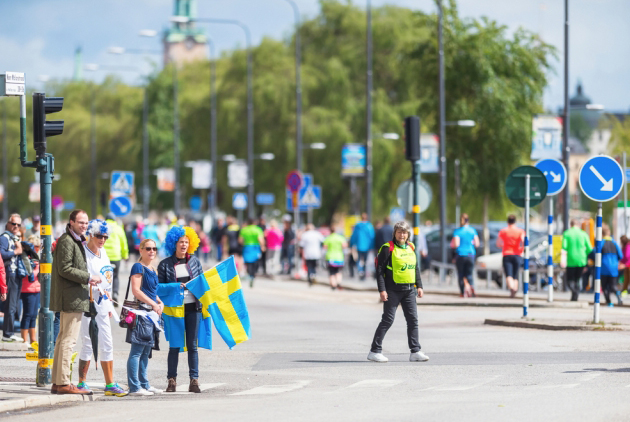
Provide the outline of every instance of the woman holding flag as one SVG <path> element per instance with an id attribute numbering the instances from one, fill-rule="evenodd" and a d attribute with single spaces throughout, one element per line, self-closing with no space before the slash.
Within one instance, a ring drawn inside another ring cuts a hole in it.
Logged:
<path id="1" fill-rule="evenodd" d="M 176 392 L 176 386 L 177 370 L 180 351 L 187 350 L 190 382 L 188 392 L 200 393 L 198 363 L 198 340 L 200 333 L 202 306 L 195 296 L 186 287 L 186 283 L 202 274 L 202 266 L 199 260 L 193 255 L 199 245 L 200 241 L 195 231 L 191 227 L 173 226 L 167 234 L 164 245 L 169 256 L 158 264 L 159 295 L 165 303 L 164 319 L 165 323 L 165 334 L 170 346 L 168 357 L 168 384 L 166 392 Z M 202 331 L 208 331 L 209 327 L 203 325 Z M 181 333 L 186 342 L 182 344 Z"/>

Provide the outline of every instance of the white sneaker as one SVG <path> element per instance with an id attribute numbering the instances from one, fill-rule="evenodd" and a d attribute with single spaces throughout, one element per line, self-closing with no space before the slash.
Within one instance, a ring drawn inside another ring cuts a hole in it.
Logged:
<path id="1" fill-rule="evenodd" d="M 22 337 L 15 334 L 14 334 L 10 337 L 13 339 L 17 342 L 20 343 L 24 343 L 24 339 Z"/>
<path id="2" fill-rule="evenodd" d="M 375 362 L 382 363 L 388 362 L 388 358 L 386 357 L 381 353 L 375 353 L 370 351 L 367 357 L 368 360 L 371 361 Z"/>
<path id="3" fill-rule="evenodd" d="M 154 395 L 154 393 L 145 389 L 144 389 L 137 390 L 139 391 L 129 393 L 130 396 L 150 396 Z"/>
<path id="4" fill-rule="evenodd" d="M 429 357 L 422 352 L 423 351 L 419 351 L 417 352 L 411 352 L 409 360 L 412 362 L 424 362 L 429 360 Z"/>
<path id="5" fill-rule="evenodd" d="M 162 394 L 163 392 L 163 390 L 156 388 L 152 386 L 147 390 L 145 390 L 154 394 Z"/>

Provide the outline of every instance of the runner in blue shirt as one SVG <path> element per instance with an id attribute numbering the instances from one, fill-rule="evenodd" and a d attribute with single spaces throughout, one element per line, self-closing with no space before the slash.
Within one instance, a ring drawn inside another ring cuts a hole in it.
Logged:
<path id="1" fill-rule="evenodd" d="M 461 227 L 455 230 L 453 237 L 452 246 L 456 251 L 456 265 L 458 273 L 458 279 L 460 290 L 460 298 L 468 295 L 475 296 L 472 273 L 474 266 L 474 262 L 476 253 L 476 249 L 480 244 L 478 233 L 475 229 L 469 226 L 469 219 L 468 215 L 464 213 L 461 217 Z"/>

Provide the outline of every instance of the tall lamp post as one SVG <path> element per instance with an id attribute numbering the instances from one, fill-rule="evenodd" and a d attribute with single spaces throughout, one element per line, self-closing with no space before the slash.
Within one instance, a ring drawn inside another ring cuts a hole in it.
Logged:
<path id="1" fill-rule="evenodd" d="M 255 217 L 254 198 L 254 116 L 253 91 L 253 65 L 251 45 L 251 34 L 248 26 L 237 20 L 204 18 L 192 18 L 185 16 L 172 16 L 169 21 L 177 23 L 187 23 L 192 21 L 202 23 L 235 25 L 239 27 L 244 31 L 246 39 L 247 57 L 247 133 L 247 151 L 248 173 L 248 215 L 251 219 Z"/>
<path id="2" fill-rule="evenodd" d="M 96 94 L 96 89 L 93 89 L 91 93 L 91 129 L 90 142 L 91 170 L 91 178 L 90 182 L 91 188 L 91 215 L 95 218 L 98 213 L 97 209 L 97 162 L 96 139 L 96 110 L 95 106 Z M 106 71 L 128 71 L 137 72 L 136 67 L 102 65 L 94 64 L 85 64 L 84 69 L 88 71 L 97 71 L 101 70 Z"/>
<path id="3" fill-rule="evenodd" d="M 142 191 L 143 203 L 143 217 L 145 220 L 148 216 L 150 205 L 149 162 L 148 122 L 148 87 L 145 86 L 143 96 L 143 118 L 142 122 L 143 128 L 142 140 L 143 156 L 143 187 Z M 143 55 L 151 54 L 160 55 L 161 51 L 155 50 L 133 49 L 129 49 L 121 47 L 110 47 L 107 53 L 120 55 L 124 54 Z M 141 30 L 141 34 L 145 33 Z"/>
<path id="4" fill-rule="evenodd" d="M 569 1 L 565 0 L 565 14 L 564 37 L 564 99 L 563 122 L 563 162 L 567 173 L 566 180 L 570 180 L 569 177 L 570 170 L 569 161 L 570 156 L 569 137 L 570 128 L 569 85 Z M 570 183 L 566 187 L 563 191 L 563 221 L 564 231 L 569 229 L 570 190 Z"/>
<path id="5" fill-rule="evenodd" d="M 446 198 L 447 192 L 446 165 L 445 114 L 445 98 L 444 65 L 443 34 L 443 13 L 442 0 L 437 0 L 438 12 L 438 60 L 439 70 L 438 74 L 439 96 L 439 117 L 440 161 L 439 165 L 440 171 L 440 239 L 441 259 L 442 263 L 447 261 L 447 251 L 446 230 L 447 218 L 446 211 L 447 203 Z"/>
<path id="6" fill-rule="evenodd" d="M 2 170 L 3 180 L 4 196 L 2 200 L 3 202 L 3 219 L 8 221 L 8 215 L 9 217 L 8 208 L 8 176 L 7 153 L 7 119 L 6 104 L 6 100 L 2 101 L 3 115 L 2 146 Z"/>
<path id="7" fill-rule="evenodd" d="M 372 121 L 372 88 L 373 83 L 372 78 L 372 27 L 371 0 L 367 0 L 367 26 L 366 49 L 367 62 L 366 79 L 366 211 L 370 221 L 372 217 L 372 187 L 373 183 L 372 154 L 372 148 L 373 144 L 371 127 Z"/>

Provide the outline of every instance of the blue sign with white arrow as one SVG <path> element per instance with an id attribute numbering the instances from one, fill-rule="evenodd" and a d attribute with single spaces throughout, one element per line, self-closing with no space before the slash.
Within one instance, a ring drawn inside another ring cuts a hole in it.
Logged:
<path id="1" fill-rule="evenodd" d="M 127 215 L 132 211 L 133 207 L 130 198 L 124 196 L 120 196 L 111 199 L 109 203 L 109 209 L 115 216 L 119 217 L 123 217 Z"/>
<path id="2" fill-rule="evenodd" d="M 238 210 L 243 210 L 247 208 L 248 202 L 248 198 L 247 194 L 243 193 L 234 193 L 233 195 L 232 206 L 233 204 L 233 209 Z"/>
<path id="3" fill-rule="evenodd" d="M 265 206 L 274 205 L 275 201 L 275 195 L 272 193 L 259 193 L 257 194 L 256 195 L 256 203 L 259 205 Z"/>
<path id="4" fill-rule="evenodd" d="M 401 208 L 395 207 L 397 208 L 392 208 L 390 211 L 389 218 L 390 216 L 390 221 L 394 224 L 395 222 L 404 221 L 406 216 L 405 211 Z"/>
<path id="5" fill-rule="evenodd" d="M 545 159 L 536 163 L 535 167 L 539 169 L 546 176 L 548 188 L 547 192 L 547 196 L 552 196 L 560 193 L 567 183 L 567 174 L 565 166 L 561 161 L 553 159 Z"/>
<path id="6" fill-rule="evenodd" d="M 606 202 L 615 198 L 620 192 L 625 181 L 624 172 L 620 164 L 612 158 L 608 156 L 601 155 L 592 158 L 585 162 L 579 173 L 579 184 L 585 196 L 594 201 L 601 202 Z"/>

